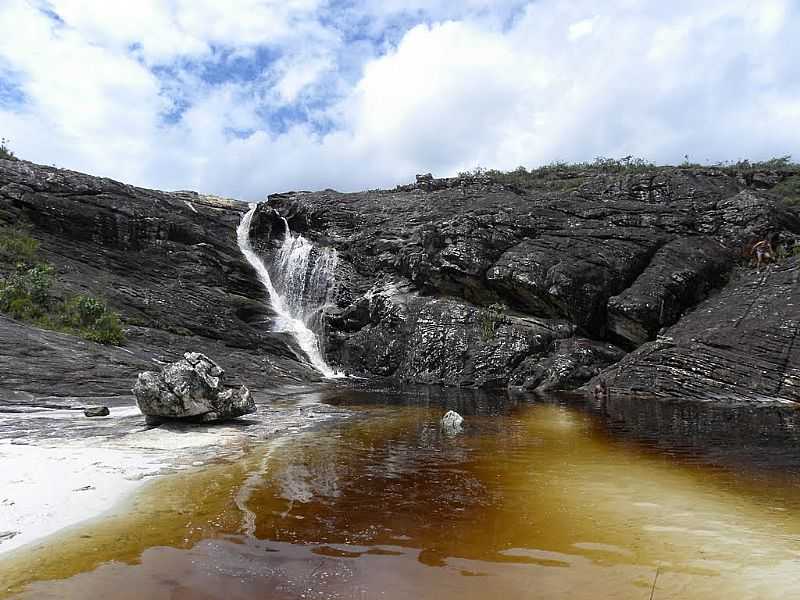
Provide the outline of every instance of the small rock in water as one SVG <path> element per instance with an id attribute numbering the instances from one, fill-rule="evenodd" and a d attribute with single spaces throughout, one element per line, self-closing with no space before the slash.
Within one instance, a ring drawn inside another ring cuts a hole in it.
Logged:
<path id="1" fill-rule="evenodd" d="M 109 416 L 110 412 L 108 407 L 102 406 L 95 407 L 88 407 L 84 409 L 84 415 L 87 417 L 100 417 Z"/>
<path id="2" fill-rule="evenodd" d="M 446 435 L 456 435 L 462 431 L 463 417 L 457 412 L 450 410 L 445 414 L 441 420 L 441 427 Z"/>

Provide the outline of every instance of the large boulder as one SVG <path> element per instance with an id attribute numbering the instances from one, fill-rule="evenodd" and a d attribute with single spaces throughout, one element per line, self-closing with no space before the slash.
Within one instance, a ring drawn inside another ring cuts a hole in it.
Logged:
<path id="1" fill-rule="evenodd" d="M 160 372 L 147 371 L 140 373 L 133 388 L 137 404 L 142 413 L 148 418 L 148 422 L 158 422 L 164 419 L 189 418 L 203 422 L 229 419 L 255 412 L 255 404 L 249 391 L 244 385 L 237 389 L 225 388 L 222 383 L 224 372 L 215 362 L 203 354 L 186 352 L 181 360 L 163 367 Z"/>

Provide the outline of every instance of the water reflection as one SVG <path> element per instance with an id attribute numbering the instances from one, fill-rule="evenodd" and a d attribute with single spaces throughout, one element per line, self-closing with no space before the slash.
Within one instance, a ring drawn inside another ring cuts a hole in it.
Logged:
<path id="1" fill-rule="evenodd" d="M 639 397 L 613 396 L 601 402 L 590 402 L 589 408 L 601 418 L 609 435 L 618 439 L 639 440 L 660 451 L 669 454 L 678 454 L 690 459 L 746 471 L 751 475 L 771 471 L 781 476 L 796 476 L 800 474 L 800 403 L 750 402 L 699 402 L 661 399 L 645 400 Z"/>
<path id="2" fill-rule="evenodd" d="M 601 405 L 585 406 L 560 397 L 534 401 L 476 392 L 415 387 L 396 390 L 340 390 L 325 393 L 325 402 L 358 410 L 360 418 L 296 437 L 286 443 L 253 447 L 245 480 L 235 479 L 236 510 L 223 520 L 215 534 L 188 549 L 154 547 L 144 552 L 138 565 L 109 564 L 61 582 L 34 584 L 22 598 L 123 598 L 132 585 L 140 598 L 484 598 L 497 595 L 536 598 L 648 598 L 652 590 L 654 598 L 784 598 L 800 587 L 800 496 L 794 407 L 743 405 L 739 407 L 613 399 Z M 466 416 L 464 433 L 454 437 L 444 435 L 437 420 L 450 408 Z"/>
<path id="3" fill-rule="evenodd" d="M 519 405 L 530 401 L 532 396 L 524 394 L 510 394 L 505 391 L 489 391 L 476 389 L 415 385 L 376 387 L 372 384 L 366 383 L 359 387 L 352 385 L 329 389 L 320 396 L 321 401 L 334 406 L 361 407 L 377 406 L 401 407 L 423 409 L 441 409 L 443 413 L 449 410 L 454 410 L 465 416 L 491 416 L 511 414 Z"/>

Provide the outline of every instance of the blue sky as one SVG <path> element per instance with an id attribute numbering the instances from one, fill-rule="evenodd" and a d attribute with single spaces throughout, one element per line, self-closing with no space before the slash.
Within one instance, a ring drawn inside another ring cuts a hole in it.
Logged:
<path id="1" fill-rule="evenodd" d="M 800 0 L 603 0 L 467 0 L 460 3 L 442 0 L 142 0 L 122 3 L 103 0 L 0 0 L 0 133 L 21 157 L 160 189 L 189 189 L 252 200 L 286 189 L 360 189 L 391 186 L 412 180 L 415 173 L 430 171 L 443 177 L 476 166 L 502 168 L 633 155 L 660 162 L 737 160 L 800 153 Z"/>

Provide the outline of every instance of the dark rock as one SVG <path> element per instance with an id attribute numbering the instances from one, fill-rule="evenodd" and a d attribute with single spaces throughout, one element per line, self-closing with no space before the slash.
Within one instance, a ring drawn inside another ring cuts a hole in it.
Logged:
<path id="1" fill-rule="evenodd" d="M 655 338 L 659 330 L 678 321 L 684 311 L 704 299 L 712 289 L 720 287 L 725 281 L 728 273 L 733 266 L 732 252 L 717 241 L 706 237 L 676 239 L 658 250 L 648 265 L 631 286 L 619 295 L 609 298 L 607 307 L 609 335 L 633 348 Z"/>
<path id="2" fill-rule="evenodd" d="M 237 389 L 226 389 L 222 384 L 224 372 L 219 366 L 205 355 L 198 353 L 185 353 L 183 360 L 167 365 L 159 373 L 151 371 L 140 373 L 133 388 L 138 407 L 151 423 L 160 419 L 181 419 L 190 418 L 203 422 L 229 419 L 255 412 L 255 404 L 249 391 L 244 385 Z"/>
<path id="3" fill-rule="evenodd" d="M 110 412 L 108 407 L 102 406 L 95 407 L 91 407 L 85 408 L 83 412 L 86 417 L 102 417 L 109 416 Z"/>
<path id="4" fill-rule="evenodd" d="M 74 395 L 79 387 L 86 397 L 128 393 L 132 376 L 154 364 L 175 361 L 190 347 L 215 356 L 234 378 L 261 386 L 318 379 L 318 375 L 303 364 L 302 353 L 289 334 L 271 332 L 270 322 L 274 315 L 262 286 L 237 247 L 236 228 L 248 205 L 241 202 L 189 192 L 167 193 L 133 187 L 118 182 L 20 161 L 0 161 L 0 226 L 25 227 L 40 244 L 40 255 L 56 267 L 55 299 L 71 294 L 89 294 L 103 299 L 121 315 L 127 338 L 124 348 L 107 347 L 67 335 L 41 330 L 0 316 L 0 381 L 4 387 L 51 395 Z M 276 237 L 282 230 L 268 231 L 262 222 L 262 230 Z M 283 223 L 273 213 L 269 223 Z"/>
<path id="5" fill-rule="evenodd" d="M 372 290 L 360 298 L 344 311 L 331 315 L 328 321 L 328 357 L 336 362 L 348 365 L 357 372 L 366 373 L 425 383 L 486 387 L 505 386 L 512 371 L 525 357 L 534 352 L 542 352 L 551 345 L 554 339 L 571 335 L 573 327 L 564 320 L 527 318 L 493 309 L 478 307 L 456 299 L 423 297 L 405 287 L 392 284 Z"/>
<path id="6" fill-rule="evenodd" d="M 800 232 L 799 214 L 763 191 L 781 177 L 742 178 L 729 170 L 710 168 L 656 168 L 636 173 L 565 172 L 562 177 L 520 187 L 502 184 L 486 174 L 446 179 L 422 176 L 413 184 L 391 190 L 347 194 L 329 192 L 275 195 L 259 212 L 276 210 L 309 238 L 334 246 L 339 252 L 337 303 L 326 312 L 326 357 L 341 368 L 408 381 L 466 386 L 520 385 L 530 389 L 574 388 L 625 355 L 616 344 L 631 350 L 654 340 L 660 331 L 688 318 L 702 301 L 730 288 L 729 280 L 747 243 L 773 233 L 790 240 Z M 633 371 L 627 386 L 648 389 L 661 383 L 638 379 Z M 790 354 L 791 338 L 775 339 L 777 354 Z M 750 354 L 758 354 L 751 341 L 741 340 Z M 703 333 L 702 322 L 693 322 L 694 333 Z M 490 332 L 481 324 L 494 319 Z"/>
<path id="7" fill-rule="evenodd" d="M 617 345 L 633 351 L 606 375 L 611 394 L 623 389 L 695 397 L 746 390 L 746 396 L 795 398 L 797 303 L 791 283 L 796 264 L 785 257 L 760 276 L 740 266 L 742 251 L 755 240 L 776 234 L 787 250 L 800 236 L 799 214 L 768 191 L 787 175 L 779 171 L 742 172 L 713 168 L 656 168 L 634 172 L 605 172 L 595 169 L 566 169 L 552 177 L 507 186 L 486 173 L 442 179 L 423 174 L 414 183 L 391 190 L 344 194 L 332 190 L 275 194 L 255 212 L 250 233 L 254 248 L 268 260 L 285 235 L 285 221 L 312 241 L 337 249 L 335 305 L 324 308 L 325 354 L 340 370 L 416 382 L 479 387 L 518 385 L 530 389 L 572 388 L 624 355 Z M 71 396 L 79 385 L 89 396 L 124 393 L 131 376 L 152 366 L 178 360 L 187 347 L 220 358 L 222 369 L 259 387 L 317 379 L 289 334 L 270 331 L 273 314 L 260 282 L 237 248 L 236 229 L 246 204 L 187 192 L 163 193 L 20 161 L 0 161 L 0 226 L 29 224 L 44 257 L 57 268 L 56 296 L 86 292 L 104 298 L 122 315 L 128 340 L 124 348 L 102 346 L 0 317 L 0 383 L 7 389 Z"/>
<path id="8" fill-rule="evenodd" d="M 489 285 L 498 290 L 515 306 L 531 314 L 566 317 L 572 321 L 585 333 L 601 336 L 605 333 L 606 303 L 609 297 L 626 289 L 647 266 L 664 238 L 654 235 L 637 239 L 639 231 L 614 231 L 614 238 L 599 231 L 588 230 L 570 235 L 544 235 L 533 240 L 527 240 L 504 253 L 485 275 Z"/>
<path id="9" fill-rule="evenodd" d="M 597 374 L 603 369 L 619 361 L 625 355 L 624 351 L 610 343 L 578 338 L 555 340 L 553 347 L 546 352 L 529 356 L 514 370 L 509 380 L 509 385 L 539 392 L 554 390 L 564 390 L 575 389 Z"/>
<path id="10" fill-rule="evenodd" d="M 800 265 L 800 259 L 793 258 L 760 273 L 748 269 L 737 272 L 730 283 L 713 296 L 703 302 L 654 341 L 645 344 L 627 356 L 604 374 L 612 393 L 637 389 L 653 395 L 693 399 L 717 397 L 760 399 L 771 398 L 800 401 Z"/>

